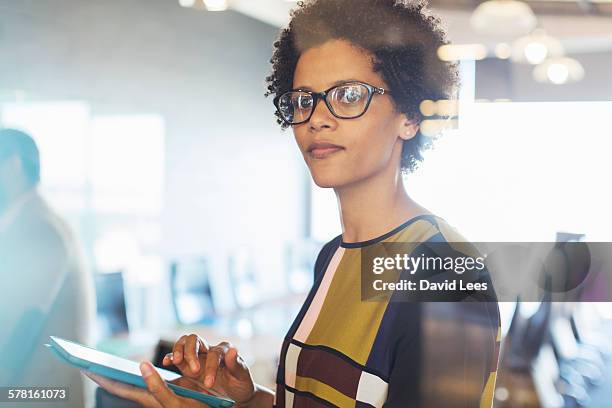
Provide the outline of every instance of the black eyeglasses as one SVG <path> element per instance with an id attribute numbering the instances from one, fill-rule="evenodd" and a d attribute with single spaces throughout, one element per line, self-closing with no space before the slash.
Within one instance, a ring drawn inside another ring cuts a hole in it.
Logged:
<path id="1" fill-rule="evenodd" d="M 384 95 L 389 93 L 387 90 L 364 83 L 355 81 L 341 84 L 319 93 L 300 89 L 289 91 L 275 98 L 274 103 L 281 117 L 287 124 L 292 125 L 302 124 L 309 121 L 314 111 L 319 100 L 324 100 L 327 107 L 334 116 L 341 119 L 354 119 L 360 117 L 365 114 L 372 100 L 374 94 Z"/>

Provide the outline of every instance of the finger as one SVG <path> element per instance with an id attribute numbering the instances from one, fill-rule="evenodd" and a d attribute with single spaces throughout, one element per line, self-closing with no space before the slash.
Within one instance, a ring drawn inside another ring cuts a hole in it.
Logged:
<path id="1" fill-rule="evenodd" d="M 183 356 L 184 348 L 187 336 L 181 336 L 178 341 L 174 344 L 173 349 L 173 363 L 176 365 L 181 364 L 183 361 Z"/>
<path id="2" fill-rule="evenodd" d="M 172 392 L 165 382 L 151 364 L 147 362 L 142 362 L 140 365 L 140 369 L 148 390 L 161 406 L 165 408 L 172 408 L 179 407 L 182 399 Z"/>
<path id="3" fill-rule="evenodd" d="M 211 388 L 213 387 L 215 382 L 217 371 L 222 361 L 224 361 L 225 355 L 228 349 L 229 343 L 223 342 L 209 349 L 207 355 L 204 372 L 204 383 L 206 387 Z"/>
<path id="4" fill-rule="evenodd" d="M 200 344 L 198 336 L 193 334 L 188 336 L 185 342 L 184 351 L 184 359 L 188 362 L 189 366 L 194 373 L 200 371 L 200 365 L 198 357 L 199 348 Z"/>
<path id="5" fill-rule="evenodd" d="M 164 366 L 175 365 L 180 370 L 183 375 L 192 376 L 197 375 L 197 373 L 193 373 L 190 368 L 186 361 L 184 360 L 180 363 L 176 363 L 176 358 L 174 358 L 174 353 L 169 353 L 164 356 L 164 357 L 162 361 L 162 365 Z"/>
<path id="6" fill-rule="evenodd" d="M 228 370 L 230 374 L 238 379 L 243 379 L 250 376 L 248 368 L 243 358 L 239 355 L 238 350 L 234 347 L 230 347 L 226 353 L 224 359 L 225 365 Z"/>
<path id="7" fill-rule="evenodd" d="M 173 365 L 179 369 L 183 376 L 194 378 L 200 376 L 201 367 L 203 369 L 206 356 L 206 354 L 202 354 L 199 356 L 200 362 L 200 369 L 196 372 L 192 371 L 191 367 L 188 364 L 184 358 L 183 362 L 179 364 L 175 364 Z M 173 360 L 170 352 L 170 356 L 166 356 L 162 361 L 162 365 L 167 366 L 173 364 Z"/>
<path id="8" fill-rule="evenodd" d="M 161 408 L 158 402 L 146 390 L 100 376 L 90 372 L 83 371 L 83 374 L 90 378 L 102 388 L 110 393 L 119 397 L 133 401 L 145 407 L 157 408 Z"/>

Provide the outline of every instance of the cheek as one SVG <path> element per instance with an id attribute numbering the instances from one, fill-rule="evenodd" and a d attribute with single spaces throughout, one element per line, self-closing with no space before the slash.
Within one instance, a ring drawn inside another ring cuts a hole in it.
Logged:
<path id="1" fill-rule="evenodd" d="M 296 126 L 298 127 L 293 127 L 289 130 L 287 130 L 292 132 L 297 145 L 301 152 L 303 153 L 306 151 L 308 143 L 307 138 L 306 131 L 303 126 Z"/>
<path id="2" fill-rule="evenodd" d="M 355 161 L 357 165 L 361 165 L 366 171 L 370 171 L 375 170 L 371 167 L 377 167 L 384 166 L 391 158 L 394 146 L 397 140 L 397 136 L 391 127 L 385 123 L 372 123 L 368 124 L 364 123 L 353 132 L 355 136 L 352 144 L 351 149 L 357 158 Z"/>
<path id="3" fill-rule="evenodd" d="M 338 128 L 333 133 L 333 139 L 347 148 L 341 155 L 322 161 L 312 160 L 305 152 L 313 138 L 306 127 L 298 126 L 292 128 L 296 142 L 310 170 L 315 183 L 321 187 L 336 187 L 365 178 L 386 168 L 394 157 L 393 152 L 398 140 L 395 129 L 392 124 L 391 120 L 381 120 L 379 116 L 376 120 L 366 118 L 362 120 L 348 121 L 339 124 Z"/>

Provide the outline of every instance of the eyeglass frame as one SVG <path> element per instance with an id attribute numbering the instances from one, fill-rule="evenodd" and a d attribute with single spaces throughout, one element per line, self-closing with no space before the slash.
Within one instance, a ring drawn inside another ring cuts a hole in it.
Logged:
<path id="1" fill-rule="evenodd" d="M 273 103 L 276 108 L 279 115 L 285 123 L 291 126 L 297 125 L 309 122 L 316 109 L 318 102 L 322 99 L 330 112 L 333 116 L 339 119 L 356 119 L 364 115 L 367 111 L 375 94 L 383 95 L 390 94 L 389 90 L 380 87 L 374 86 L 364 82 L 358 81 L 348 81 L 333 86 L 326 90 L 321 92 L 317 92 L 300 89 L 292 89 L 274 98 Z M 350 85 L 353 84 L 358 84 L 364 86 L 368 89 L 368 100 L 362 113 L 356 116 L 350 117 L 343 117 L 336 114 L 327 99 L 327 95 L 333 90 L 342 86 Z M 301 92 L 309 94 L 313 97 L 313 106 L 308 118 L 300 122 L 292 123 L 287 121 L 280 112 L 280 108 L 277 104 L 283 96 L 292 92 Z"/>

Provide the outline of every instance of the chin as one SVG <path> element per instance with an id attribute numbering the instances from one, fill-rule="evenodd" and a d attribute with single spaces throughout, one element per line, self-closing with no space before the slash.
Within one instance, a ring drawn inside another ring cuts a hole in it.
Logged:
<path id="1" fill-rule="evenodd" d="M 323 171 L 318 171 L 311 169 L 311 175 L 314 182 L 318 187 L 325 188 L 337 188 L 350 183 L 352 180 L 348 179 L 345 174 L 339 171 L 329 171 L 331 170 Z"/>
<path id="2" fill-rule="evenodd" d="M 318 179 L 314 177 L 313 176 L 313 180 L 316 185 L 321 188 L 332 188 L 336 187 L 336 185 L 333 181 L 323 180 Z"/>

